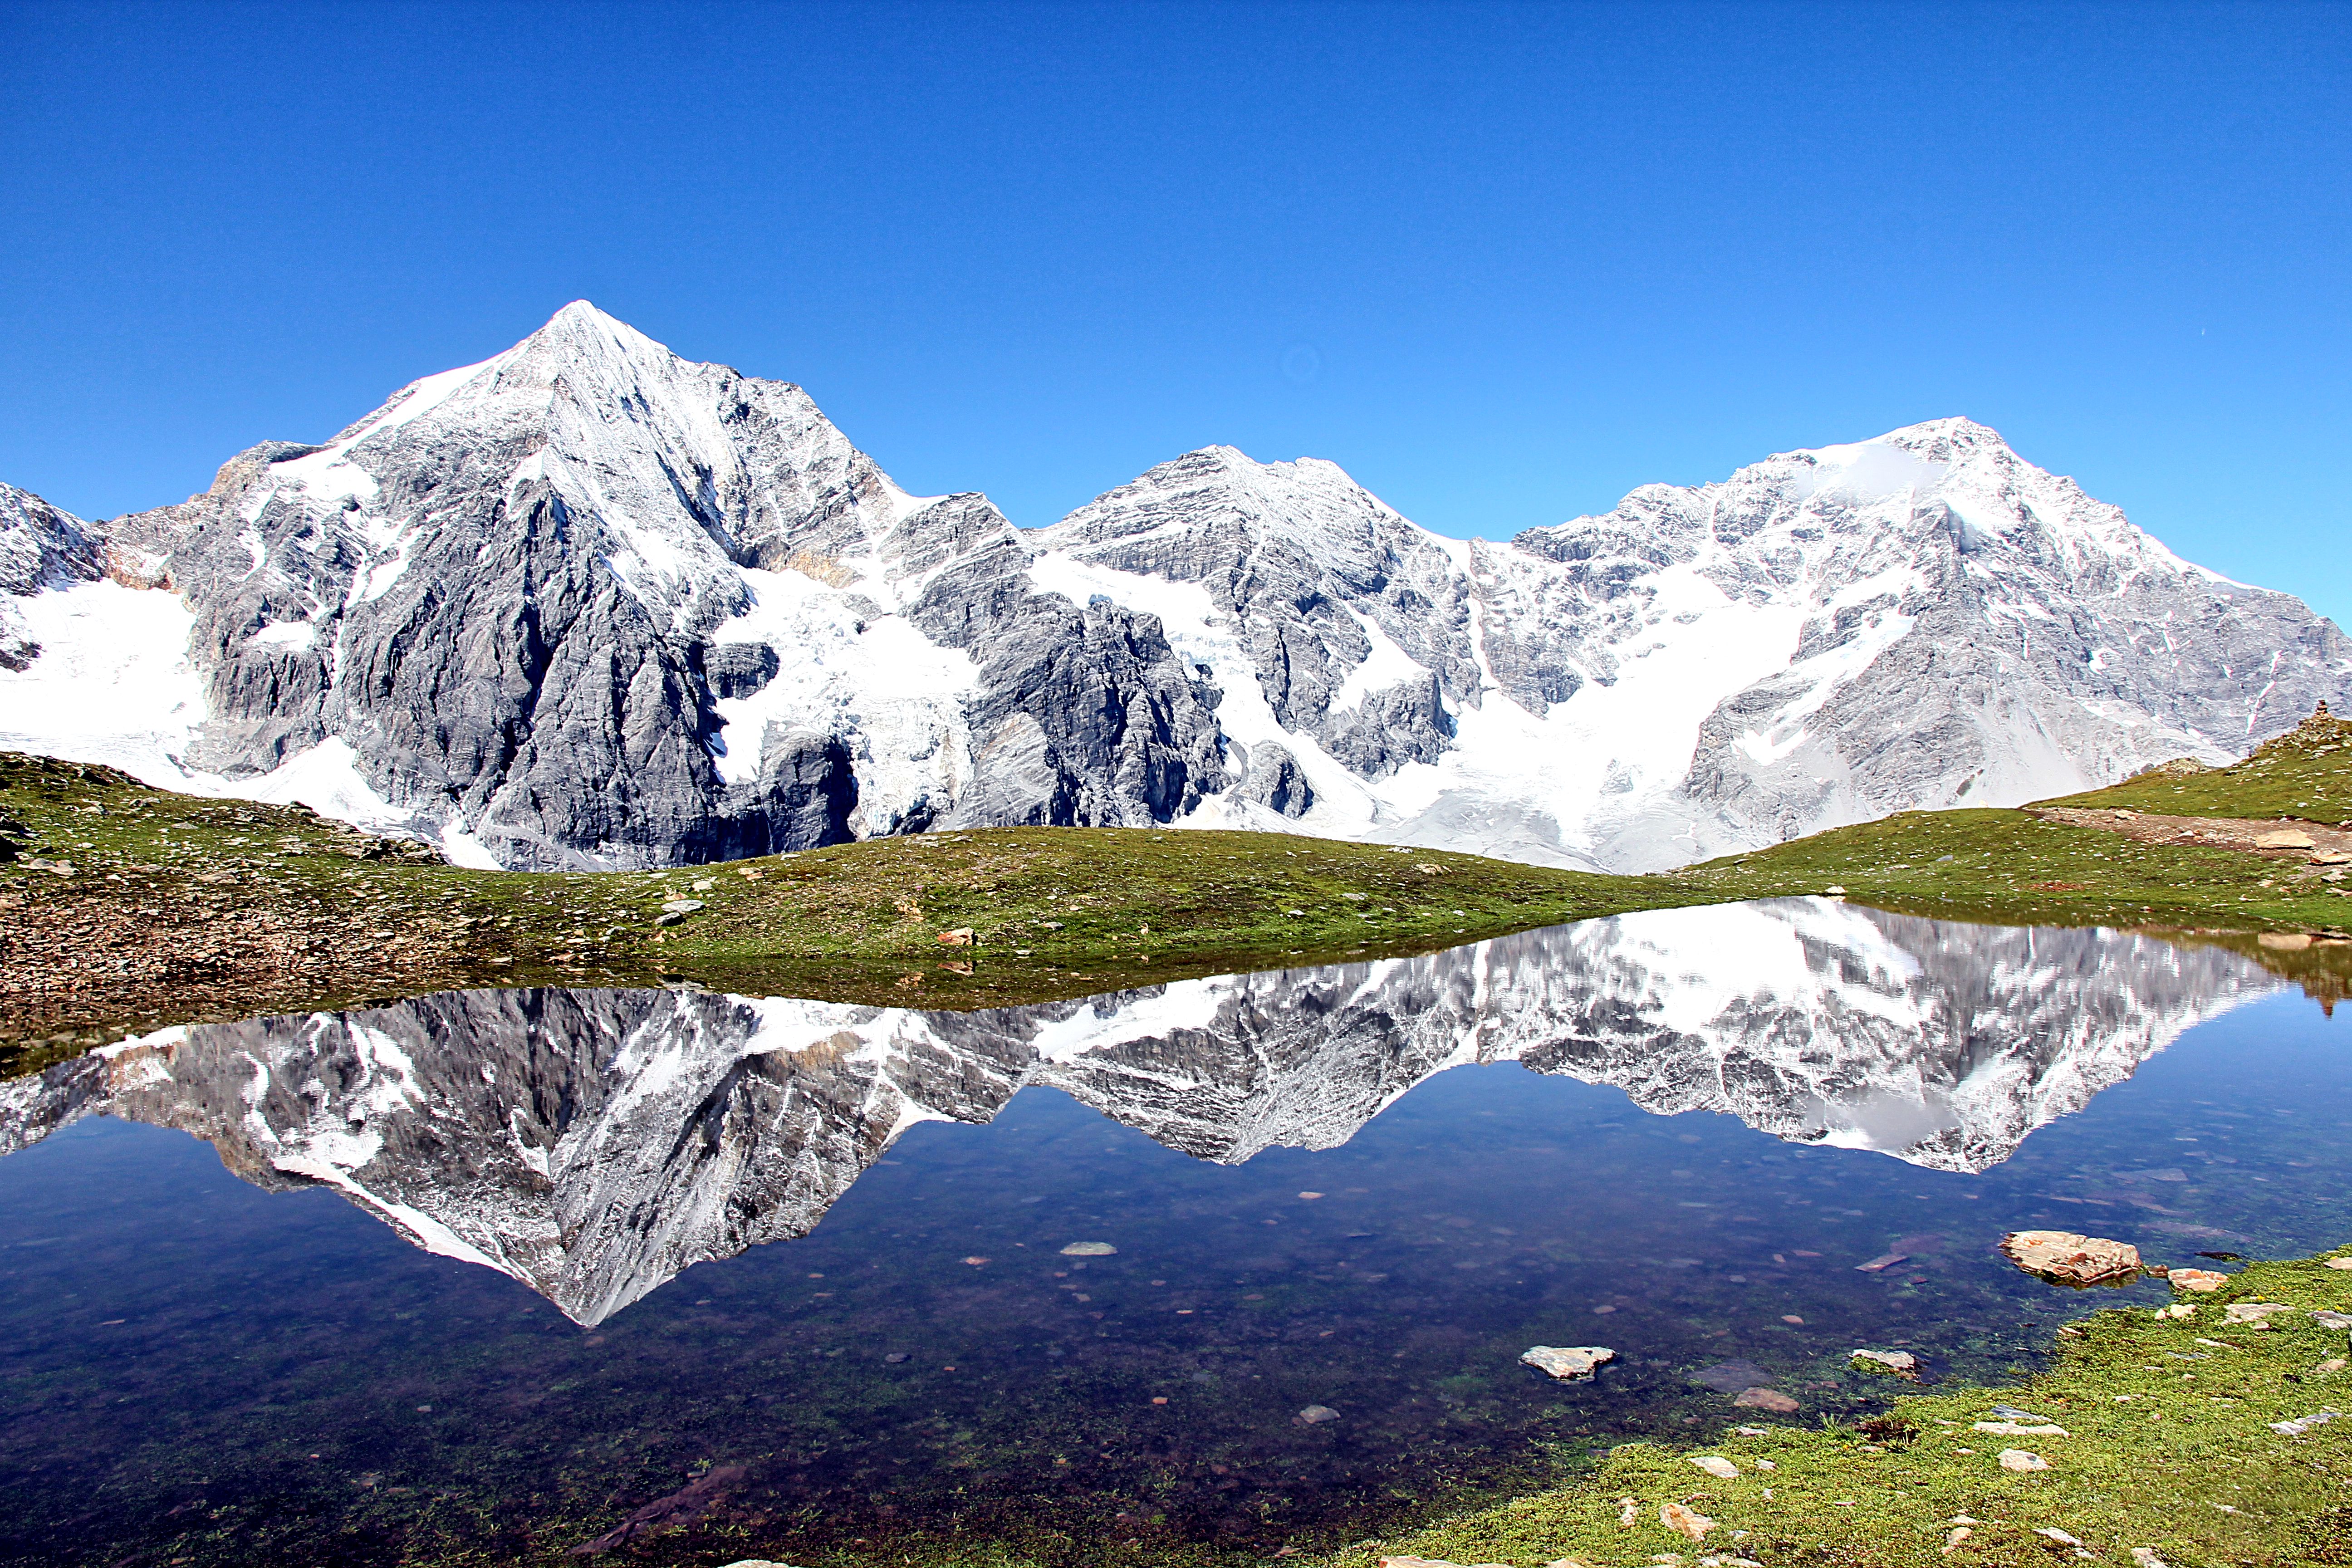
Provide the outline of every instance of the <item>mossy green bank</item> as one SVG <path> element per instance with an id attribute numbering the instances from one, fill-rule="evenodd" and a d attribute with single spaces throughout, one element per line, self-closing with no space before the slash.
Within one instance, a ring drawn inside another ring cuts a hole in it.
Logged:
<path id="1" fill-rule="evenodd" d="M 2013 809 L 1907 813 L 1664 874 L 1601 877 L 1446 852 L 1268 834 L 1162 829 L 1013 828 L 888 838 L 736 863 L 653 872 L 520 873 L 460 868 L 371 839 L 301 809 L 152 790 L 111 769 L 0 753 L 0 1068 L 129 1027 L 349 1003 L 461 984 L 696 983 L 838 999 L 966 1008 L 1069 996 L 1200 974 L 1432 950 L 1529 928 L 1643 909 L 1843 889 L 1847 898 L 1890 910 L 1952 920 L 2150 928 L 2231 944 L 2332 999 L 2352 984 L 2352 890 L 2340 869 L 2193 844 L 2149 843 Z M 2245 816 L 2281 804 L 2351 812 L 2352 724 L 2316 720 L 2231 770 L 2150 776 L 2069 801 Z M 2299 947 L 2263 945 L 2263 934 L 2316 939 Z"/>
<path id="2" fill-rule="evenodd" d="M 1621 1446 L 1568 1485 L 1487 1508 L 1416 1532 L 1312 1559 L 1317 1568 L 1363 1568 L 1386 1554 L 1530 1568 L 1568 1559 L 1587 1568 L 1653 1568 L 1665 1561 L 1894 1568 L 2055 1563 L 2290 1565 L 2352 1563 L 2352 1383 L 2344 1314 L 2352 1313 L 2352 1273 L 2320 1259 L 2251 1264 L 2211 1296 L 2181 1295 L 2186 1317 L 2140 1308 L 2102 1311 L 2063 1331 L 2050 1368 L 2014 1387 L 1937 1389 L 1894 1400 L 1887 1414 L 1856 1424 L 1731 1426 L 1701 1448 Z M 1670 1504 L 1711 1521 L 1701 1542 L 1661 1521 Z M 2239 1303 L 2276 1303 L 2259 1326 L 2228 1321 Z M 2031 1455 L 2047 1468 L 2005 1469 L 2003 1450 Z M 1705 1457 L 1728 1461 L 1737 1477 L 1720 1476 L 1692 1462 Z M 2058 1430 L 1987 1432 L 1977 1424 Z M 1995 1411 L 1997 1403 L 2027 1413 L 2024 1420 Z"/>

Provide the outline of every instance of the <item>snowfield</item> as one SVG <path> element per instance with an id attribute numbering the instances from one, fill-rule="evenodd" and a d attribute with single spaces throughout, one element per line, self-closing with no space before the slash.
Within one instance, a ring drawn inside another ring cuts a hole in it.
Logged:
<path id="1" fill-rule="evenodd" d="M 1443 540 L 1402 518 L 1328 461 L 1260 462 L 1220 446 L 1167 462 L 1041 531 L 1016 530 L 980 496 L 908 497 L 793 386 L 688 362 L 582 302 L 502 355 L 420 380 L 322 446 L 266 442 L 230 460 L 205 495 L 97 526 L 0 486 L 0 745 L 117 765 L 163 787 L 300 802 L 373 830 L 430 837 L 473 863 L 585 868 L 678 864 L 939 826 L 1024 823 L 1265 827 L 1612 870 L 1659 868 L 1913 807 L 2011 804 L 2097 785 L 2181 753 L 2219 761 L 2294 724 L 2319 700 L 2352 700 L 2352 642 L 2298 602 L 2187 564 L 2071 481 L 2025 463 L 1993 431 L 1957 417 L 1765 459 L 1711 485 L 1637 489 L 1613 510 L 1497 542 Z"/>

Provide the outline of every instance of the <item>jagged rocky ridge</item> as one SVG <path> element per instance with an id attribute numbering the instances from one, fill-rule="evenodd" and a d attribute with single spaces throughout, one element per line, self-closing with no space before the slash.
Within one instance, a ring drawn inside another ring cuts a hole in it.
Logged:
<path id="1" fill-rule="evenodd" d="M 2259 968 L 2230 953 L 2121 932 L 1975 927 L 1802 900 L 1648 912 L 1529 932 L 1419 958 L 1192 981 L 1073 1003 L 962 1015 L 671 991 L 515 990 L 448 994 L 354 1012 L 170 1029 L 0 1086 L 0 1155 L 89 1113 L 180 1128 L 215 1143 L 230 1170 L 265 1188 L 330 1184 L 425 1247 L 510 1273 L 583 1321 L 601 1321 L 694 1263 L 806 1232 L 896 1137 L 920 1120 L 988 1121 L 1023 1086 L 1052 1086 L 1190 1156 L 1236 1163 L 1270 1146 L 1333 1147 L 1429 1075 L 1460 1064 L 1509 1061 L 1622 1089 L 1646 1111 L 1725 1111 L 1779 1137 L 1879 1151 L 1932 1168 L 1979 1171 L 2006 1158 L 2032 1129 L 2085 1105 L 2192 1025 L 2275 986 Z"/>
<path id="2" fill-rule="evenodd" d="M 2231 755 L 2352 689 L 2352 642 L 2297 601 L 2202 573 L 1969 420 L 1936 420 L 1857 445 L 1780 455 L 1704 488 L 1644 487 L 1611 512 L 1492 543 L 1440 539 L 1399 516 L 1328 462 L 1260 463 L 1217 447 L 1165 464 L 1043 531 L 1017 531 L 980 495 L 908 498 L 796 387 L 687 361 L 581 302 L 495 360 L 425 378 L 322 447 L 264 442 L 226 463 L 210 490 L 181 505 L 92 525 L 0 489 L 0 744 L 117 763 L 161 785 L 299 800 L 370 826 L 434 837 L 461 860 L 524 868 L 648 866 L 707 860 L 950 825 L 1164 823 L 1276 826 L 1614 868 L 1652 868 L 1911 806 L 2009 803 L 2098 784 L 2176 754 Z"/>

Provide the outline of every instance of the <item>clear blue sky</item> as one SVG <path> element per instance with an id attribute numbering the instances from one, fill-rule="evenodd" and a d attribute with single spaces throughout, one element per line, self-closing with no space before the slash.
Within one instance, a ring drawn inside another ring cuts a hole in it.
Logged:
<path id="1" fill-rule="evenodd" d="M 1033 526 L 1188 447 L 1226 441 L 1264 458 L 1327 456 L 1428 527 L 1491 538 L 1607 506 L 1638 482 L 1700 482 L 1762 456 L 1955 413 L 1980 418 L 2194 559 L 2352 619 L 2352 6 L 1921 5 L 1 5 L 0 476 L 89 516 L 176 500 L 255 439 L 322 437 L 416 375 L 488 356 L 583 296 L 685 353 L 797 382 L 909 489 L 981 489 Z"/>

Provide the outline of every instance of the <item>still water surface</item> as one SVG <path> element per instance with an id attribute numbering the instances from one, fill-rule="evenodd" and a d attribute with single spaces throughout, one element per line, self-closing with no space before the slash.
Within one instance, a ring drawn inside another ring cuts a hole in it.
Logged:
<path id="1" fill-rule="evenodd" d="M 1263 1555 L 1389 1529 L 1451 1502 L 1558 1475 L 1595 1446 L 1861 1409 L 1885 1391 L 1845 1364 L 1853 1347 L 1912 1349 L 1937 1375 L 1997 1379 L 2031 1367 L 2058 1321 L 2159 1289 L 2065 1293 L 2018 1275 L 1991 1250 L 2006 1229 L 2053 1225 L 2135 1241 L 2153 1261 L 2299 1253 L 2344 1240 L 2352 1123 L 2344 1026 L 2236 956 L 2125 934 L 1975 927 L 1791 900 L 1596 921 L 1412 959 L 1201 981 L 1067 1004 L 962 1016 L 682 992 L 484 992 L 426 997 L 363 1012 L 172 1030 L 0 1088 L 0 1561 L 39 1563 L 552 1562 L 584 1545 L 617 1562 L 871 1561 L 959 1536 L 1011 1538 L 1051 1561 Z M 1533 1343 L 1614 1348 L 1596 1380 L 1560 1385 L 1516 1361 Z M 1734 1403 L 1758 1387 L 1798 1404 L 1792 1415 Z"/>

